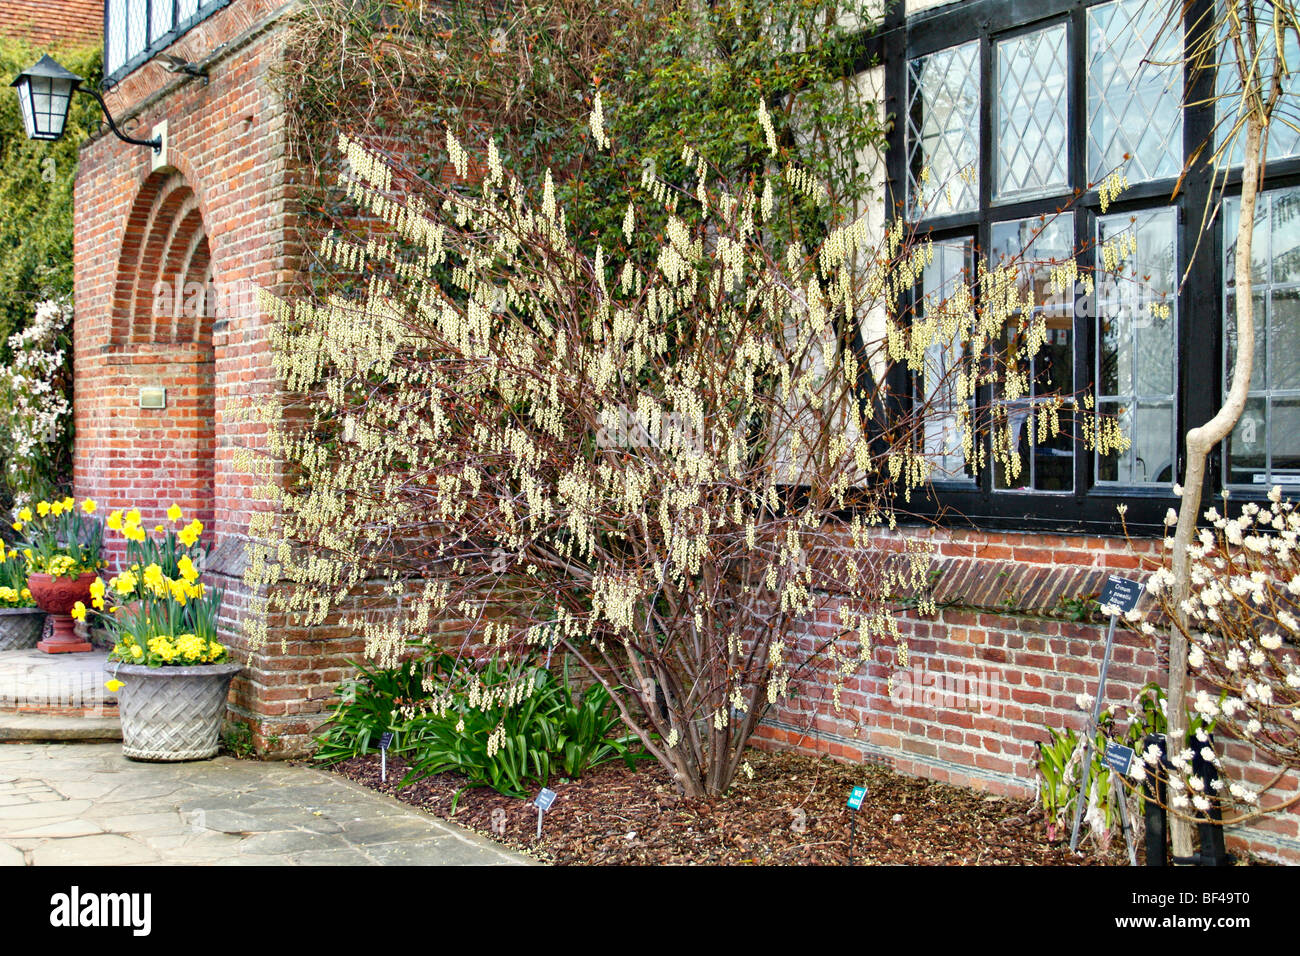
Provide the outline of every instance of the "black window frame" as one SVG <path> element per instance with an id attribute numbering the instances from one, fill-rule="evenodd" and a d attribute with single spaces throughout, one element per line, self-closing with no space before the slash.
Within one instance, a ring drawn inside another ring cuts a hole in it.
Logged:
<path id="1" fill-rule="evenodd" d="M 908 63 L 914 58 L 978 39 L 980 46 L 979 206 L 975 211 L 925 219 L 919 231 L 937 241 L 974 236 L 977 256 L 989 255 L 992 223 L 1055 212 L 1062 195 L 1003 203 L 992 203 L 994 41 L 1069 21 L 1069 85 L 1068 166 L 1072 185 L 1087 183 L 1087 10 L 1109 0 L 960 0 L 908 16 L 896 9 L 883 24 L 882 59 L 887 113 L 900 118 L 908 108 Z M 1184 176 L 1132 184 L 1108 209 L 1106 215 L 1167 207 L 1175 208 L 1179 279 L 1186 274 L 1178 293 L 1175 366 L 1175 482 L 1182 476 L 1187 428 L 1207 422 L 1219 408 L 1223 385 L 1222 214 L 1197 241 L 1202 217 L 1214 185 L 1206 154 L 1189 170 L 1184 163 L 1214 133 L 1214 108 L 1183 108 Z M 1118 506 L 1124 505 L 1130 531 L 1159 534 L 1168 509 L 1178 505 L 1171 486 L 1097 485 L 1094 454 L 1083 447 L 1077 421 L 1073 492 L 993 490 L 993 459 L 977 474 L 977 487 L 939 482 L 923 498 L 913 494 L 908 510 L 930 517 L 943 516 L 948 523 L 986 529 L 1115 535 L 1122 529 Z M 906 123 L 894 122 L 887 137 L 885 206 L 891 215 L 909 210 Z M 1075 247 L 1081 272 L 1094 268 L 1093 243 L 1101 205 L 1095 188 L 1073 195 Z M 1097 328 L 1089 309 L 1075 317 L 1073 364 L 1076 390 L 1094 391 Z M 1269 162 L 1261 191 L 1300 183 L 1300 157 Z M 1213 72 L 1184 70 L 1185 101 L 1207 103 L 1215 88 Z M 1184 43 L 1194 43 L 1194 31 L 1206 23 L 1213 0 L 1195 0 L 1184 13 Z M 1207 469 L 1207 495 L 1221 492 L 1224 455 L 1221 446 L 1211 453 Z M 1240 194 L 1241 169 L 1217 174 L 1223 197 Z M 905 370 L 895 369 L 891 390 L 909 396 L 913 387 Z M 1248 492 L 1233 486 L 1232 499 L 1263 499 L 1269 488 Z M 986 384 L 976 394 L 977 405 L 987 409 L 992 396 Z"/>
<path id="2" fill-rule="evenodd" d="M 195 13 L 182 22 L 177 22 L 180 0 L 125 0 L 125 8 L 129 23 L 129 10 L 132 4 L 143 3 L 145 10 L 145 31 L 146 41 L 144 49 L 127 58 L 121 66 L 110 72 L 109 49 L 111 0 L 103 0 L 103 46 L 104 78 L 101 88 L 108 90 L 209 17 L 231 4 L 232 0 L 200 0 Z M 153 27 L 153 7 L 159 4 L 172 6 L 172 28 L 156 37 L 151 35 Z"/>

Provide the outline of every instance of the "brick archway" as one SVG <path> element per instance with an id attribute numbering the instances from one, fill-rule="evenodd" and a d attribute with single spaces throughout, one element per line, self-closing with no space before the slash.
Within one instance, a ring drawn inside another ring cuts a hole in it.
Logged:
<path id="1" fill-rule="evenodd" d="M 102 425 L 86 436 L 91 491 L 109 508 L 139 507 L 148 526 L 164 521 L 164 512 L 174 502 L 211 529 L 214 515 L 215 409 L 213 322 L 217 304 L 209 240 L 197 194 L 181 173 L 169 168 L 152 174 L 141 186 L 125 224 L 112 295 L 110 335 L 104 359 L 109 382 L 96 414 Z M 165 389 L 163 408 L 144 407 L 147 390 Z"/>

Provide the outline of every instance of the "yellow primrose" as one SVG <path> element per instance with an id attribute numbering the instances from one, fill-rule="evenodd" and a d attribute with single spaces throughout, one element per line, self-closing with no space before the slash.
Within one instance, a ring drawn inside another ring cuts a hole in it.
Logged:
<path id="1" fill-rule="evenodd" d="M 83 621 L 86 619 L 87 609 L 83 602 L 77 601 L 70 612 L 70 616 L 79 621 Z"/>
<path id="2" fill-rule="evenodd" d="M 122 681 L 116 679 L 108 680 L 105 685 L 106 689 L 115 694 L 124 684 Z"/>

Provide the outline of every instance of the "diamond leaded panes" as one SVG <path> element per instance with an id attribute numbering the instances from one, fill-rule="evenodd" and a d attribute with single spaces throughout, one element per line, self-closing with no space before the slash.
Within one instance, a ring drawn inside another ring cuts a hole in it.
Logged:
<path id="1" fill-rule="evenodd" d="M 978 203 L 979 119 L 979 46 L 977 40 L 910 60 L 908 71 L 908 174 L 909 208 L 913 215 L 929 217 L 974 209 Z"/>
<path id="2" fill-rule="evenodd" d="M 1143 0 L 1118 0 L 1089 8 L 1088 123 L 1088 175 L 1092 183 L 1100 182 L 1107 174 L 1121 166 L 1131 183 L 1176 176 L 1182 164 L 1182 72 L 1179 62 L 1182 46 L 1181 25 L 1167 26 L 1165 5 Z"/>
<path id="3" fill-rule="evenodd" d="M 994 197 L 1000 201 L 1025 198 L 1068 189 L 1068 158 L 1067 139 L 1069 67 L 1067 25 L 1061 24 L 996 42 L 995 60 L 995 164 Z"/>

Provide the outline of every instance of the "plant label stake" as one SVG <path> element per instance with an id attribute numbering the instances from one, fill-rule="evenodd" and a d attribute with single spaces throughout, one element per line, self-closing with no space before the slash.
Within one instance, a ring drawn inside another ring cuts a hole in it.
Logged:
<path id="1" fill-rule="evenodd" d="M 545 813 L 555 801 L 557 794 L 553 791 L 544 787 L 535 798 L 533 802 L 538 812 L 537 839 L 540 841 L 542 835 L 543 819 Z"/>
<path id="2" fill-rule="evenodd" d="M 1109 575 L 1098 604 L 1110 617 L 1096 696 L 1090 716 L 1085 728 L 1082 780 L 1077 799 L 1070 844 L 1071 853 L 1076 853 L 1084 806 L 1090 788 L 1094 741 L 1104 698 L 1107 677 L 1112 655 L 1115 630 L 1118 618 L 1134 608 L 1143 591 L 1143 585 L 1139 582 L 1113 575 Z M 1136 866 L 1136 853 L 1132 838 L 1121 776 L 1119 802 L 1121 819 L 1131 864 Z M 1107 762 L 1112 768 L 1119 764 L 1120 756 L 1117 752 L 1115 765 Z M 1107 747 L 1107 759 L 1113 748 Z M 1129 751 L 1130 763 L 1133 751 Z M 1129 769 L 1125 763 L 1125 773 Z"/>
<path id="3" fill-rule="evenodd" d="M 382 734 L 379 743 L 379 747 L 381 754 L 381 782 L 386 782 L 386 757 L 387 751 L 394 737 L 394 733 L 390 731 Z"/>
<path id="4" fill-rule="evenodd" d="M 856 822 L 857 812 L 860 808 L 867 793 L 867 788 L 863 786 L 857 786 L 852 789 L 846 804 L 851 812 L 850 821 L 849 857 L 852 861 L 855 840 Z"/>

